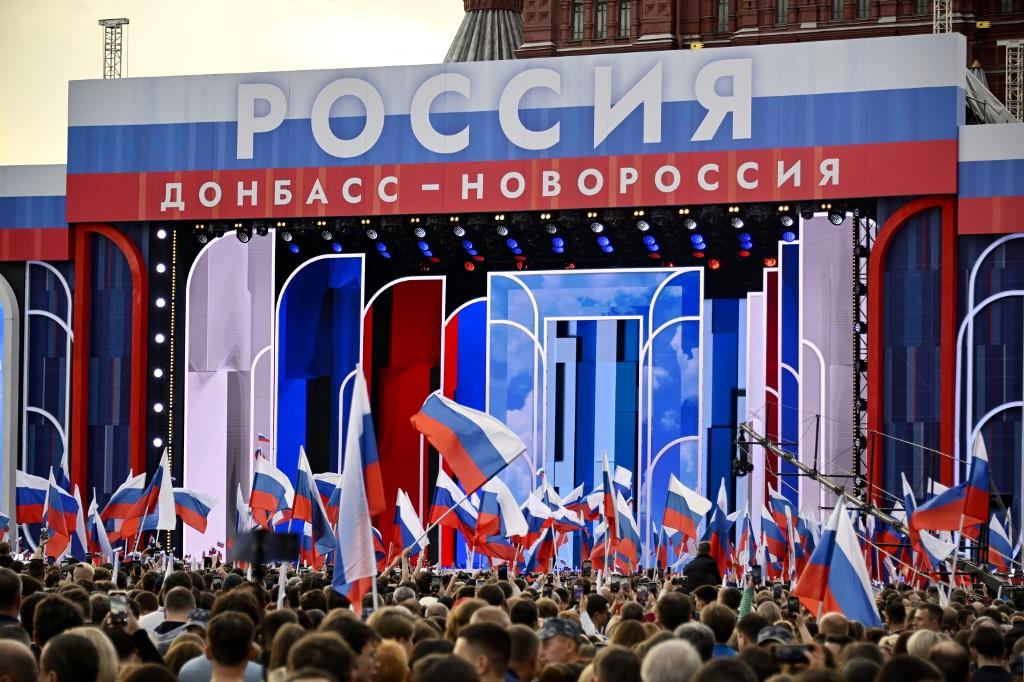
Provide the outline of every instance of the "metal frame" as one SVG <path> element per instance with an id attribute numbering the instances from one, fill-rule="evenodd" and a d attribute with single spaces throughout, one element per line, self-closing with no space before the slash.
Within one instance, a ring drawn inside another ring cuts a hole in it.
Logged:
<path id="1" fill-rule="evenodd" d="M 128 18 L 100 19 L 99 24 L 104 30 L 103 65 L 103 79 L 120 78 L 122 74 L 123 55 L 122 50 L 122 28 L 129 23 Z"/>

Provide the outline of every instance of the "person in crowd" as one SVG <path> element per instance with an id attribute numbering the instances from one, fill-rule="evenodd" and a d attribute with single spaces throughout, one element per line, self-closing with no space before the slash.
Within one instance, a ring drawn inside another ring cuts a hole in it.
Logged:
<path id="1" fill-rule="evenodd" d="M 933 603 L 924 603 L 917 607 L 914 612 L 914 617 L 912 623 L 914 630 L 930 630 L 938 633 L 942 629 L 943 612 L 942 608 Z"/>
<path id="2" fill-rule="evenodd" d="M 538 633 L 540 644 L 540 662 L 543 667 L 550 664 L 569 663 L 578 657 L 580 641 L 583 635 L 581 628 L 575 621 L 565 618 L 548 618 Z"/>
<path id="3" fill-rule="evenodd" d="M 483 622 L 467 625 L 459 631 L 454 648 L 454 654 L 472 665 L 481 682 L 502 682 L 506 677 L 511 656 L 511 638 L 505 629 L 494 623 Z"/>
<path id="4" fill-rule="evenodd" d="M 100 667 L 99 655 L 91 641 L 79 635 L 64 632 L 49 638 L 42 650 L 39 661 L 39 682 L 94 682 L 99 677 Z"/>
<path id="5" fill-rule="evenodd" d="M 730 657 L 736 656 L 737 651 L 728 645 L 737 621 L 736 614 L 726 605 L 716 602 L 707 605 L 701 612 L 701 623 L 709 627 L 714 634 L 715 642 L 713 653 L 713 658 Z"/>
<path id="6" fill-rule="evenodd" d="M 641 668 L 641 678 L 643 682 L 689 682 L 703 662 L 697 650 L 689 642 L 683 641 L 669 640 L 658 644 L 651 648 L 643 660 Z"/>
<path id="7" fill-rule="evenodd" d="M 969 640 L 970 649 L 976 663 L 977 668 L 972 678 L 973 682 L 1011 682 L 1011 676 L 1005 665 L 1006 646 L 1004 637 L 1000 629 L 993 627 L 983 627 L 975 628 Z"/>
<path id="8" fill-rule="evenodd" d="M 710 586 L 721 585 L 722 581 L 716 560 L 711 555 L 711 544 L 707 542 L 700 542 L 697 548 L 697 555 L 685 566 L 683 574 L 687 581 L 688 586 L 692 589 L 705 585 Z"/>
<path id="9" fill-rule="evenodd" d="M 540 641 L 535 631 L 526 625 L 519 624 L 510 626 L 508 631 L 510 638 L 510 655 L 508 667 L 511 674 L 507 676 L 509 682 L 532 682 L 536 674 L 539 661 Z"/>
<path id="10" fill-rule="evenodd" d="M 38 678 L 38 671 L 36 659 L 30 647 L 24 643 L 9 639 L 0 641 L 0 659 L 3 663 L 0 667 L 0 682 L 36 682 Z"/>

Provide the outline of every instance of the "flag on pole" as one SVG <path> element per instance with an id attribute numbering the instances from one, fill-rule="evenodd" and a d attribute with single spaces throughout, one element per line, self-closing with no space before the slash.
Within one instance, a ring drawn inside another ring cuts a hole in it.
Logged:
<path id="1" fill-rule="evenodd" d="M 88 511 L 86 526 L 88 541 L 89 551 L 95 555 L 100 555 L 110 562 L 113 555 L 113 551 L 103 522 L 100 516 L 94 490 L 94 495 Z"/>
<path id="2" fill-rule="evenodd" d="M 968 477 L 965 483 L 965 493 L 964 514 L 969 525 L 976 524 L 983 524 L 989 519 L 989 500 L 990 478 L 989 460 L 983 437 L 980 431 L 973 445 L 973 457 L 970 464 Z"/>
<path id="3" fill-rule="evenodd" d="M 45 521 L 50 537 L 46 549 L 47 557 L 58 558 L 68 549 L 71 539 L 71 535 L 75 532 L 78 509 L 77 504 L 71 495 L 59 488 L 55 481 L 53 469 L 51 469 L 46 498 L 46 508 L 44 514 Z"/>
<path id="4" fill-rule="evenodd" d="M 616 491 L 616 524 L 618 531 L 618 540 L 613 544 L 617 553 L 628 559 L 630 567 L 637 565 L 640 552 L 640 534 L 630 506 L 621 492 Z"/>
<path id="5" fill-rule="evenodd" d="M 386 502 L 374 429 L 366 381 L 361 366 L 357 366 L 355 375 L 349 419 L 349 427 L 356 429 L 364 469 L 363 476 L 369 513 L 373 517 L 386 511 Z M 352 439 L 347 439 L 346 445 Z"/>
<path id="6" fill-rule="evenodd" d="M 66 449 L 62 455 L 61 460 L 58 466 L 52 467 L 56 483 L 62 490 L 69 491 L 72 489 L 69 476 L 68 452 Z"/>
<path id="7" fill-rule="evenodd" d="M 684 485 L 673 473 L 670 477 L 662 522 L 662 525 L 679 531 L 683 536 L 696 540 L 698 536 L 698 528 L 712 507 L 711 501 Z"/>
<path id="8" fill-rule="evenodd" d="M 613 485 L 616 492 L 622 494 L 626 501 L 629 502 L 632 500 L 632 488 L 633 472 L 626 468 L 620 465 L 616 465 L 614 470 Z"/>
<path id="9" fill-rule="evenodd" d="M 6 537 L 7 533 L 9 532 L 10 518 L 7 514 L 0 513 L 0 541 L 3 541 Z"/>
<path id="10" fill-rule="evenodd" d="M 396 543 L 403 549 L 409 548 L 413 556 L 424 551 L 429 544 L 429 540 L 425 535 L 417 513 L 409 497 L 403 490 L 399 488 L 397 494 L 394 529 Z"/>
<path id="11" fill-rule="evenodd" d="M 127 478 L 114 492 L 108 500 L 106 505 L 99 515 L 105 521 L 117 519 L 123 520 L 132 514 L 145 492 L 146 487 L 145 472 L 135 475 L 129 470 Z"/>
<path id="12" fill-rule="evenodd" d="M 603 504 L 603 514 L 607 529 L 608 536 L 613 539 L 618 538 L 618 532 L 616 526 L 616 510 L 615 489 L 612 474 L 606 453 L 602 451 Z"/>
<path id="13" fill-rule="evenodd" d="M 15 505 L 16 513 L 16 523 L 42 523 L 44 510 L 49 487 L 47 479 L 16 470 L 16 501 Z"/>
<path id="14" fill-rule="evenodd" d="M 290 480 L 285 474 L 272 463 L 261 457 L 256 459 L 252 488 L 249 497 L 249 507 L 252 511 L 254 519 L 263 526 L 267 527 L 270 517 L 279 512 L 284 512 L 292 508 L 294 497 L 294 489 Z"/>
<path id="15" fill-rule="evenodd" d="M 526 531 L 523 538 L 523 544 L 529 547 L 553 524 L 551 510 L 540 498 L 540 491 L 536 490 L 530 495 L 521 507 L 526 523 Z"/>
<path id="16" fill-rule="evenodd" d="M 987 557 L 987 562 L 995 567 L 996 572 L 1005 573 L 1009 571 L 1012 558 L 1012 548 L 1008 533 L 1000 522 L 998 516 L 993 513 L 989 526 Z"/>
<path id="17" fill-rule="evenodd" d="M 309 522 L 316 552 L 321 555 L 325 555 L 334 550 L 336 546 L 336 537 L 323 506 L 316 488 L 312 472 L 304 448 L 300 447 L 296 479 L 294 502 L 292 510 L 292 518 L 298 520 Z"/>
<path id="18" fill-rule="evenodd" d="M 443 527 L 455 528 L 467 538 L 473 538 L 477 532 L 478 513 L 464 493 L 459 487 L 442 469 L 438 473 L 432 504 L 428 520 L 429 524 L 438 524 Z"/>
<path id="19" fill-rule="evenodd" d="M 721 480 L 717 503 L 705 533 L 705 540 L 711 543 L 711 555 L 718 565 L 719 571 L 723 574 L 731 561 L 732 549 L 730 532 L 733 522 L 729 520 L 727 492 L 724 478 Z"/>
<path id="20" fill-rule="evenodd" d="M 363 446 L 367 441 L 363 438 L 364 415 L 357 404 L 350 409 L 345 448 L 341 487 L 344 493 L 341 498 L 339 521 L 337 528 L 333 589 L 350 600 L 353 609 L 357 615 L 361 613 L 364 594 L 371 589 L 376 575 L 376 565 L 373 541 L 373 535 L 364 476 L 365 472 Z M 362 376 L 362 367 L 357 365 L 356 370 L 357 377 Z"/>
<path id="21" fill-rule="evenodd" d="M 279 565 L 278 587 L 277 594 L 277 609 L 283 609 L 287 594 L 287 584 L 288 580 L 287 576 L 288 568 L 288 564 L 282 561 Z"/>
<path id="22" fill-rule="evenodd" d="M 182 522 L 201 533 L 205 533 L 208 521 L 208 517 L 212 509 L 217 503 L 217 499 L 204 493 L 184 488 L 173 488 L 173 494 L 176 513 Z"/>
<path id="23" fill-rule="evenodd" d="M 482 487 L 480 493 L 480 505 L 477 520 L 477 534 L 486 536 L 499 535 L 506 537 L 521 536 L 527 534 L 527 522 L 517 502 L 509 489 L 500 478 L 494 477 L 486 482 Z"/>
<path id="24" fill-rule="evenodd" d="M 584 485 L 580 484 L 575 489 L 568 493 L 562 501 L 562 505 L 568 510 L 579 515 L 582 518 L 586 518 L 589 512 L 590 507 L 584 494 Z"/>
<path id="25" fill-rule="evenodd" d="M 825 528 L 820 541 L 791 593 L 813 614 L 834 611 L 842 612 L 847 618 L 858 621 L 869 627 L 882 627 L 863 556 L 849 516 L 846 512 L 844 498 L 840 499 Z"/>
<path id="26" fill-rule="evenodd" d="M 418 413 L 411 418 L 414 428 L 425 436 L 450 467 L 468 492 L 474 492 L 526 450 L 526 446 L 507 426 L 488 414 L 465 407 L 436 393 L 429 396 Z"/>
<path id="27" fill-rule="evenodd" d="M 70 551 L 72 558 L 79 561 L 84 561 L 89 551 L 89 546 L 84 509 L 81 496 L 77 484 L 74 487 L 74 492 L 73 496 L 79 511 L 76 515 L 76 519 L 73 533 L 71 538 Z"/>

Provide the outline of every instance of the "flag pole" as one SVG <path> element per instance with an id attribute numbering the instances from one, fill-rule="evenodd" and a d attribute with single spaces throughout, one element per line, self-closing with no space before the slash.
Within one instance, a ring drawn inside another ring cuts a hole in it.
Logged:
<path id="1" fill-rule="evenodd" d="M 961 513 L 960 518 L 960 522 L 957 539 L 957 546 L 953 557 L 952 568 L 950 575 L 950 585 L 951 589 L 955 589 L 955 581 L 959 556 L 960 550 L 960 545 L 963 539 L 963 531 L 965 515 Z"/>

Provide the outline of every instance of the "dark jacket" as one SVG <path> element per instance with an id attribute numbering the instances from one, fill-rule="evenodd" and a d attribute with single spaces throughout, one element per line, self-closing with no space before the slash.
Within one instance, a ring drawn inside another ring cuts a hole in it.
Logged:
<path id="1" fill-rule="evenodd" d="M 703 585 L 721 585 L 722 579 L 719 573 L 716 561 L 710 555 L 698 555 L 686 565 L 682 574 L 687 578 L 687 587 L 691 590 Z"/>

